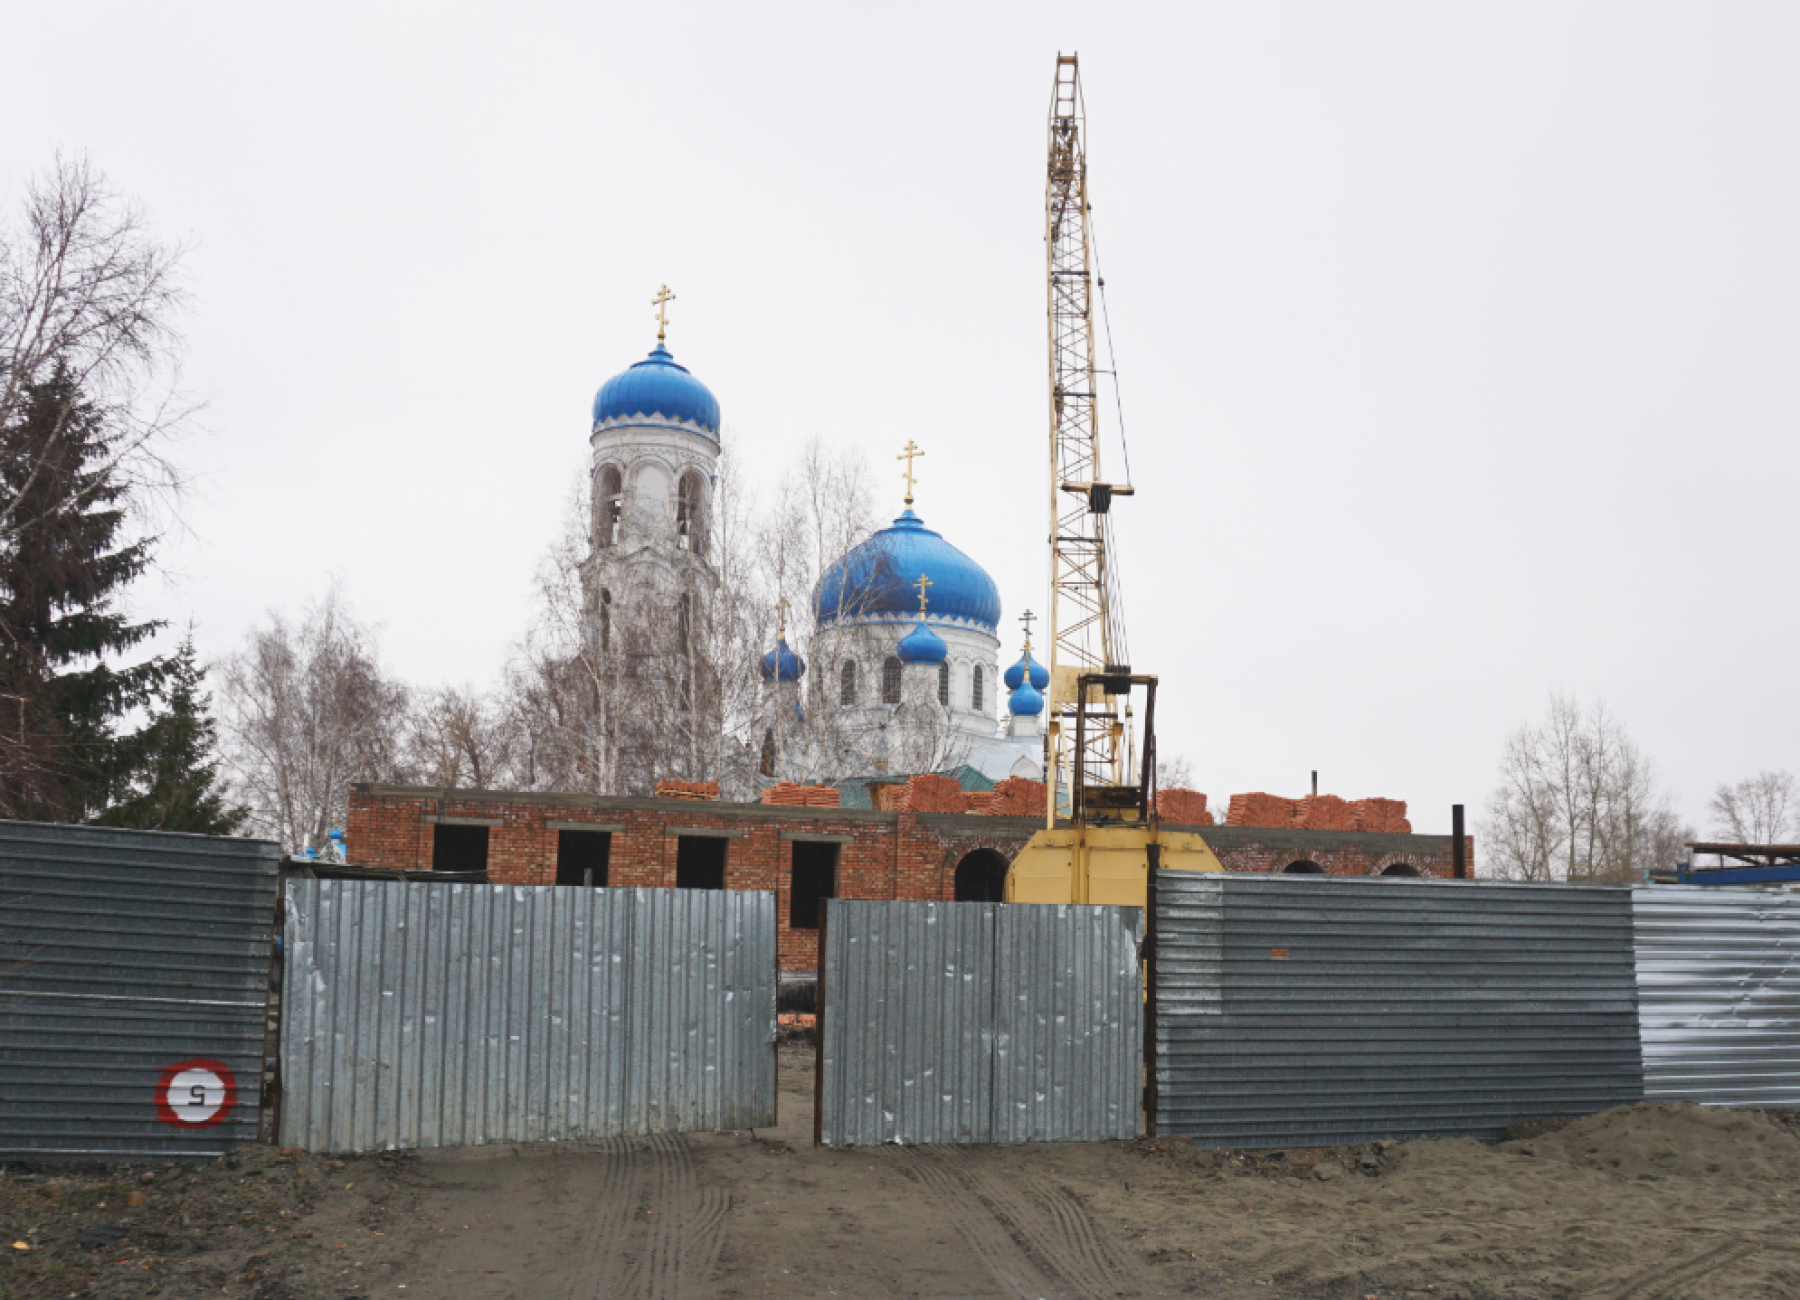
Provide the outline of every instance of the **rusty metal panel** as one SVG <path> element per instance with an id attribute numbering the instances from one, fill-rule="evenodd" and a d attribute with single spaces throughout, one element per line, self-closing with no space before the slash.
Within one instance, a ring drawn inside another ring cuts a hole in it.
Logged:
<path id="1" fill-rule="evenodd" d="M 1643 887 L 1632 891 L 1646 1096 L 1654 1100 L 1690 1100 L 1713 1105 L 1800 1107 L 1800 896 L 1781 888 L 1691 887 Z"/>
<path id="2" fill-rule="evenodd" d="M 209 1157 L 258 1138 L 279 849 L 271 843 L 244 839 L 39 823 L 0 822 L 0 1153 L 64 1158 Z M 228 1093 L 199 1073 L 179 1078 L 173 1068 L 190 1061 L 228 1085 Z M 178 1086 L 177 1106 L 159 1111 L 158 1098 Z"/>
<path id="3" fill-rule="evenodd" d="M 848 1145 L 1102 1140 L 1137 1136 L 1141 1119 L 1142 989 L 1138 953 L 1141 914 L 1138 909 L 1077 906 L 829 900 L 821 974 L 822 1014 L 819 1134 L 826 1145 Z"/>
<path id="4" fill-rule="evenodd" d="M 1640 1099 L 1643 1089 L 1629 891 L 1617 888 L 1310 876 L 1203 876 L 1164 871 L 1157 876 L 1155 1072 L 1157 1133 L 1190 1135 L 1206 1146 L 1313 1146 L 1433 1134 L 1494 1138 L 1520 1119 L 1587 1113 Z"/>
<path id="5" fill-rule="evenodd" d="M 288 882 L 281 1142 L 319 1153 L 765 1127 L 775 1120 L 775 896 L 749 891 L 598 889 L 295 879 Z"/>

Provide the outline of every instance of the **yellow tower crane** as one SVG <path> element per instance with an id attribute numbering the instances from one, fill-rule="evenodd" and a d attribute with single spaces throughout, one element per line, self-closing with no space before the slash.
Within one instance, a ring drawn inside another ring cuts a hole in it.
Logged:
<path id="1" fill-rule="evenodd" d="M 1046 828 L 1035 833 L 1008 871 L 1006 901 L 1143 905 L 1148 869 L 1221 870 L 1220 862 L 1197 834 L 1161 832 L 1154 807 L 1156 677 L 1132 673 L 1126 659 L 1123 620 L 1110 560 L 1112 502 L 1135 493 L 1129 484 L 1107 482 L 1102 475 L 1092 306 L 1095 281 L 1088 203 L 1085 112 L 1076 55 L 1058 55 L 1049 120 L 1046 208 L 1050 437 L 1050 679 L 1046 715 Z M 1141 745 L 1134 734 L 1132 698 L 1143 692 Z"/>

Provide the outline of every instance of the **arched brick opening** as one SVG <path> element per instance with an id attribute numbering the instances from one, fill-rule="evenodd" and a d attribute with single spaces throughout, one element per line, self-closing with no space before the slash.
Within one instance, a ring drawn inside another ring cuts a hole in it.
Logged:
<path id="1" fill-rule="evenodd" d="M 1304 859 L 1291 862 L 1282 869 L 1283 874 L 1325 874 L 1325 869 L 1317 863 Z"/>
<path id="2" fill-rule="evenodd" d="M 1003 902 L 1005 880 L 1009 864 L 1003 855 L 991 848 L 977 848 L 965 854 L 956 866 L 953 881 L 953 899 L 960 902 Z"/>
<path id="3" fill-rule="evenodd" d="M 957 901 L 956 884 L 957 869 L 968 859 L 983 851 L 991 852 L 1001 861 L 1000 874 L 1002 882 L 1012 860 L 1023 845 L 1021 841 L 1000 836 L 981 835 L 959 838 L 946 849 L 939 863 L 939 898 Z"/>
<path id="4" fill-rule="evenodd" d="M 1419 868 L 1409 855 L 1402 853 L 1381 855 L 1368 870 L 1371 876 L 1421 877 L 1430 874 Z"/>

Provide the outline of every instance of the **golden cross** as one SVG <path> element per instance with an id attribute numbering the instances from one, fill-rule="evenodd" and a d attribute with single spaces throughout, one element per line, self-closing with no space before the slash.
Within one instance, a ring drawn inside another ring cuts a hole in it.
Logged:
<path id="1" fill-rule="evenodd" d="M 1025 643 L 1024 648 L 1027 653 L 1031 650 L 1031 624 L 1037 617 L 1030 610 L 1026 610 L 1019 620 L 1025 627 Z"/>
<path id="2" fill-rule="evenodd" d="M 789 606 L 789 602 L 784 595 L 778 602 L 778 642 L 785 639 L 785 621 Z"/>
<path id="3" fill-rule="evenodd" d="M 895 459 L 907 461 L 907 465 L 904 477 L 906 481 L 906 489 L 905 504 L 909 506 L 913 504 L 913 491 L 915 480 L 913 462 L 916 457 L 921 457 L 925 454 L 910 438 L 903 452 Z"/>
<path id="4" fill-rule="evenodd" d="M 922 620 L 926 612 L 928 602 L 927 597 L 927 588 L 933 584 L 926 574 L 922 572 L 919 580 L 912 585 L 918 589 L 920 594 L 920 614 Z"/>
<path id="5" fill-rule="evenodd" d="M 658 342 L 662 343 L 665 339 L 665 334 L 667 322 L 666 311 L 666 303 L 675 299 L 676 295 L 672 294 L 665 283 L 661 288 L 651 304 L 658 307 L 657 318 L 659 322 Z"/>

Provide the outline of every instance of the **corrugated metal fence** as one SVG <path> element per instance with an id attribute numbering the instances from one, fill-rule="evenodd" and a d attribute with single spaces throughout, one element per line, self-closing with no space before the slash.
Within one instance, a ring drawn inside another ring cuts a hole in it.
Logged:
<path id="1" fill-rule="evenodd" d="M 265 1045 L 267 992 L 279 856 L 276 845 L 244 839 L 0 821 L 0 1153 L 72 1156 L 209 1156 L 257 1139 Z"/>
<path id="2" fill-rule="evenodd" d="M 1646 1096 L 1655 1100 L 1687 1099 L 1717 1105 L 1800 1107 L 1800 895 L 1765 888 L 1683 887 L 1633 890 Z"/>
<path id="3" fill-rule="evenodd" d="M 282 1055 L 284 1092 L 282 1144 L 329 1152 L 761 1127 L 775 1122 L 775 897 L 767 892 L 531 887 L 296 879 L 288 883 Z"/>
<path id="4" fill-rule="evenodd" d="M 1135 1137 L 1140 1130 L 1143 1014 L 1140 963 L 1141 912 L 1136 908 L 831 900 L 827 905 L 821 964 L 821 1039 L 817 1121 L 819 1140 L 828 1145 L 1060 1141 Z"/>
<path id="5" fill-rule="evenodd" d="M 1639 1099 L 1642 1093 L 1630 893 L 1622 889 L 1397 879 L 1226 876 L 1163 872 L 1156 877 L 1154 1117 L 1158 1134 L 1186 1134 L 1209 1146 L 1307 1146 L 1432 1134 L 1494 1138 L 1520 1119 L 1586 1113 Z"/>

